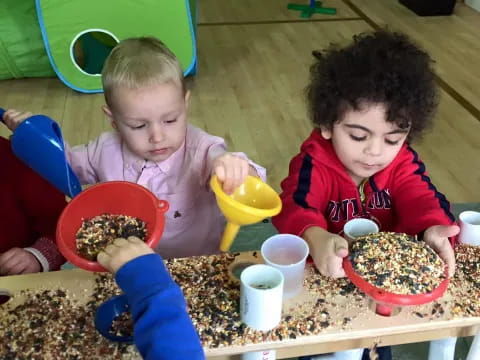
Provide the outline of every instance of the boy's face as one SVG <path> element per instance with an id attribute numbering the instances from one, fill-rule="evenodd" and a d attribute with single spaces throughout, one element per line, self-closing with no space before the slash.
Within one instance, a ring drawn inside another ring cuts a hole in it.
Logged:
<path id="1" fill-rule="evenodd" d="M 112 125 L 118 132 L 130 150 L 139 157 L 155 162 L 160 162 L 165 160 L 182 146 L 186 135 L 187 123 L 186 119 L 188 106 L 189 92 L 185 94 L 180 86 L 172 82 L 136 89 L 121 87 L 114 90 L 111 96 L 112 102 L 111 107 L 104 106 L 104 112 L 110 118 Z"/>
<path id="2" fill-rule="evenodd" d="M 409 129 L 401 129 L 395 124 L 386 121 L 386 114 L 385 107 L 381 104 L 373 104 L 360 111 L 348 110 L 341 121 L 335 123 L 332 130 L 321 130 L 322 136 L 326 139 L 331 139 L 335 151 L 338 157 L 345 167 L 347 172 L 358 186 L 362 180 L 371 176 L 380 171 L 389 165 L 397 155 L 406 139 Z"/>

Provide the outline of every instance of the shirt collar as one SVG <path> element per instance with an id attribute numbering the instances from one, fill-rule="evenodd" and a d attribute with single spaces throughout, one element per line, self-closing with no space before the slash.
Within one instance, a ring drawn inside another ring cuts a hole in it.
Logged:
<path id="1" fill-rule="evenodd" d="M 130 151 L 124 141 L 122 145 L 122 151 L 125 168 L 133 168 L 137 172 L 141 173 L 144 168 L 153 167 L 157 166 L 163 173 L 167 174 L 175 168 L 179 168 L 183 160 L 185 153 L 185 140 L 180 148 L 175 152 L 167 159 L 163 161 L 159 162 L 146 161 L 146 160 L 136 155 Z"/>

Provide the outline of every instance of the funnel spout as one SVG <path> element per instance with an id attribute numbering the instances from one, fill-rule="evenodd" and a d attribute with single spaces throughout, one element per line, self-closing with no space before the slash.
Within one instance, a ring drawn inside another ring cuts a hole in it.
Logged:
<path id="1" fill-rule="evenodd" d="M 241 227 L 237 224 L 230 222 L 228 222 L 225 228 L 222 238 L 220 246 L 220 250 L 224 252 L 227 252 L 230 248 L 240 228 Z"/>

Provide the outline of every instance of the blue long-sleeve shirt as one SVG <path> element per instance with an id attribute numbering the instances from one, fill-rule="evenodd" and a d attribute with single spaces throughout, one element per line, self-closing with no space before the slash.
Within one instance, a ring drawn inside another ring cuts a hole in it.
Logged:
<path id="1" fill-rule="evenodd" d="M 134 341 L 144 359 L 167 360 L 183 359 L 195 360 L 205 359 L 200 341 L 186 309 L 186 304 L 181 290 L 171 277 L 166 268 L 160 256 L 156 254 L 149 254 L 137 258 L 129 262 L 120 268 L 116 275 L 116 281 L 127 297 L 134 322 Z"/>

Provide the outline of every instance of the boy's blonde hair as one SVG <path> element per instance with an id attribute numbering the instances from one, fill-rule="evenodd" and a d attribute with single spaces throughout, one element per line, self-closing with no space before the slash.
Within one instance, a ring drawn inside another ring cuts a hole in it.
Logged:
<path id="1" fill-rule="evenodd" d="M 159 40 L 153 37 L 141 37 L 126 39 L 117 44 L 111 52 L 105 62 L 102 72 L 102 80 L 104 93 L 107 104 L 111 106 L 111 95 L 113 90 L 117 87 L 123 87 L 134 89 L 167 83 L 171 81 L 185 89 L 183 72 L 180 64 L 175 56 L 168 47 Z"/>

